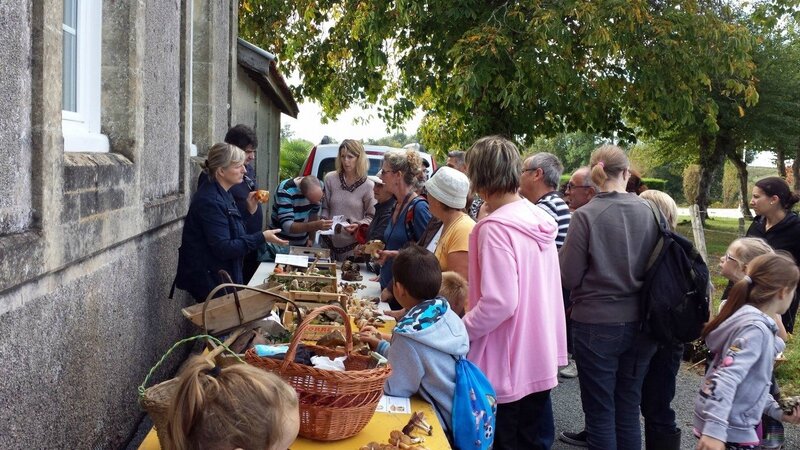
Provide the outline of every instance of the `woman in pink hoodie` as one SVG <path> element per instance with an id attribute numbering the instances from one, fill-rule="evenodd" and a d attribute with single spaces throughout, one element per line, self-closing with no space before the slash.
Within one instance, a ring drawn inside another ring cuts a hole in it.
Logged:
<path id="1" fill-rule="evenodd" d="M 567 364 L 566 334 L 558 256 L 555 243 L 557 228 L 555 221 L 543 210 L 517 195 L 521 172 L 519 152 L 513 143 L 499 136 L 489 136 L 477 140 L 467 154 L 468 175 L 474 189 L 485 201 L 491 213 L 475 226 L 469 240 L 469 310 L 463 319 L 470 338 L 469 359 L 479 366 L 496 389 L 498 405 L 494 449 L 550 449 L 554 438 L 554 425 L 549 391 L 557 385 L 557 366 Z"/>

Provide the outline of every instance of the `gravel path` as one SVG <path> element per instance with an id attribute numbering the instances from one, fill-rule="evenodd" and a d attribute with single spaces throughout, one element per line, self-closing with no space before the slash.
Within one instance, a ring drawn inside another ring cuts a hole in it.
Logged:
<path id="1" fill-rule="evenodd" d="M 561 431 L 581 431 L 583 424 L 583 413 L 581 409 L 579 386 L 577 379 L 560 379 L 560 384 L 552 391 L 552 400 L 555 419 L 556 439 L 553 450 L 576 450 L 581 448 L 559 441 L 557 437 Z M 682 449 L 689 450 L 694 449 L 697 441 L 692 434 L 692 414 L 694 397 L 701 379 L 700 375 L 688 370 L 688 365 L 684 364 L 679 374 L 677 383 L 676 396 L 672 404 L 677 413 L 678 423 L 682 430 Z M 800 449 L 800 426 L 785 424 L 786 442 L 785 449 Z"/>

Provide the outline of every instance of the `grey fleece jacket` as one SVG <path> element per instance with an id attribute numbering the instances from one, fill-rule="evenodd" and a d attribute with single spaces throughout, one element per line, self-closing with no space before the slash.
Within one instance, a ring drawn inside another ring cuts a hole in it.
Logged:
<path id="1" fill-rule="evenodd" d="M 449 430 L 451 426 L 452 401 L 455 389 L 455 356 L 466 356 L 469 350 L 469 341 L 467 331 L 461 319 L 450 309 L 446 300 L 439 298 L 427 300 L 410 309 L 399 321 L 393 332 L 390 346 L 383 344 L 378 347 L 378 351 L 385 354 L 391 365 L 393 370 L 384 387 L 384 392 L 391 396 L 408 397 L 419 392 L 425 400 L 433 404 L 441 422 Z"/>
<path id="2" fill-rule="evenodd" d="M 706 337 L 707 348 L 714 354 L 713 363 L 707 372 L 695 400 L 694 417 L 694 428 L 697 433 L 731 443 L 750 443 L 759 441 L 755 429 L 763 413 L 777 420 L 781 420 L 782 412 L 778 404 L 769 393 L 775 356 L 785 348 L 783 340 L 776 336 L 778 329 L 773 319 L 751 305 L 745 305 Z"/>
<path id="3" fill-rule="evenodd" d="M 583 323 L 614 323 L 639 321 L 639 293 L 643 284 L 646 264 L 659 236 L 658 228 L 652 211 L 646 201 L 631 193 L 605 192 L 596 195 L 591 201 L 574 212 L 571 219 L 565 242 L 559 251 L 562 284 L 564 288 L 570 290 L 570 299 L 573 304 L 571 319 Z"/>

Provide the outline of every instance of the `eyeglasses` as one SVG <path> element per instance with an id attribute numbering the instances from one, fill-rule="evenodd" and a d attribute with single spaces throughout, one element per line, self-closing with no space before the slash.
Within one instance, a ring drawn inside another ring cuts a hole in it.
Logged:
<path id="1" fill-rule="evenodd" d="M 723 258 L 727 261 L 727 260 L 731 260 L 735 262 L 740 263 L 740 261 L 731 256 L 729 253 L 726 253 Z"/>
<path id="2" fill-rule="evenodd" d="M 388 170 L 382 169 L 381 171 L 381 175 L 383 175 L 387 173 L 397 173 L 401 171 L 397 170 Z"/>
<path id="3" fill-rule="evenodd" d="M 523 169 L 522 172 L 523 173 L 530 171 L 534 172 L 535 171 L 539 169 L 537 168 L 526 168 L 528 169 Z"/>
<path id="4" fill-rule="evenodd" d="M 570 182 L 569 182 L 566 187 L 565 191 L 567 191 L 575 189 L 588 189 L 592 187 L 590 186 L 582 186 L 576 185 Z"/>

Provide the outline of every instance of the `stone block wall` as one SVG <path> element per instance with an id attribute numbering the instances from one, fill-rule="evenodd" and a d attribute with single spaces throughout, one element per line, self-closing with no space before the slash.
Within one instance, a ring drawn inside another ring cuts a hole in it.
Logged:
<path id="1" fill-rule="evenodd" d="M 109 138 L 110 153 L 64 153 L 61 129 L 62 0 L 1 1 L 0 17 L 15 17 L 0 21 L 0 79 L 0 97 L 7 100 L 0 121 L 0 336 L 0 412 L 0 448 L 117 448 L 125 445 L 144 414 L 138 407 L 136 389 L 150 368 L 174 342 L 195 332 L 179 311 L 194 301 L 178 290 L 174 300 L 167 299 L 177 264 L 183 221 L 198 174 L 189 155 L 189 145 L 196 139 L 191 124 L 198 116 L 205 125 L 198 135 L 205 140 L 221 140 L 229 124 L 230 37 L 238 3 L 227 0 L 146 0 L 131 2 L 102 1 L 101 132 Z M 191 84 L 191 59 L 199 51 L 208 74 L 202 85 Z M 157 374 L 155 383 L 172 375 L 187 351 L 181 349 Z M 192 26 L 218 30 L 213 39 L 205 39 L 205 49 L 192 39 Z M 205 89 L 206 107 L 194 107 L 190 94 Z M 212 85 L 218 92 L 208 95 Z"/>

